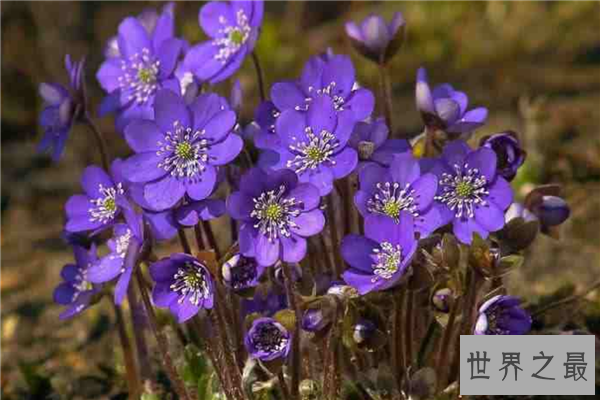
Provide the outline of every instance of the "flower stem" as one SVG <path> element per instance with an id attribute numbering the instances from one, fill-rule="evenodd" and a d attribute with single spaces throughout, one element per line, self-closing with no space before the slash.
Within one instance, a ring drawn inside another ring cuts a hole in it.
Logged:
<path id="1" fill-rule="evenodd" d="M 152 372 L 150 362 L 148 356 L 148 350 L 145 333 L 147 326 L 147 318 L 143 308 L 139 303 L 137 295 L 135 291 L 135 285 L 130 285 L 127 293 L 131 311 L 131 316 L 133 327 L 133 334 L 136 345 L 138 365 L 139 366 L 142 382 L 152 378 Z M 141 287 L 140 290 L 144 290 Z"/>
<path id="2" fill-rule="evenodd" d="M 252 58 L 255 68 L 257 77 L 261 101 L 265 101 L 266 99 L 265 89 L 264 85 L 264 81 L 263 72 L 260 64 L 259 59 L 255 51 L 254 50 L 251 54 Z"/>
<path id="3" fill-rule="evenodd" d="M 397 376 L 397 380 L 400 384 L 403 378 L 405 369 L 405 362 L 406 358 L 401 334 L 403 321 L 402 320 L 406 292 L 406 288 L 402 287 L 399 291 L 395 299 L 392 331 L 391 342 L 392 365 L 394 368 Z"/>
<path id="4" fill-rule="evenodd" d="M 334 258 L 334 270 L 336 278 L 342 275 L 343 269 L 343 264 L 340 253 L 339 248 L 339 243 L 338 230 L 335 213 L 334 207 L 333 194 L 329 194 L 327 197 L 327 209 L 329 220 L 329 225 L 332 245 L 332 249 Z"/>
<path id="5" fill-rule="evenodd" d="M 408 367 L 412 366 L 414 361 L 413 348 L 413 342 L 414 316 L 414 308 L 415 292 L 407 288 L 406 299 L 406 305 L 405 328 L 404 336 L 405 342 L 405 362 Z"/>
<path id="6" fill-rule="evenodd" d="M 441 339 L 440 348 L 436 355 L 435 366 L 435 371 L 439 374 L 438 381 L 438 390 L 442 390 L 445 386 L 447 373 L 445 372 L 449 369 L 448 362 L 449 355 L 448 353 L 455 331 L 454 327 L 460 307 L 461 299 L 459 296 L 455 301 L 451 308 L 448 320 Z"/>
<path id="7" fill-rule="evenodd" d="M 194 232 L 197 246 L 199 251 L 201 251 L 205 249 L 205 245 L 200 224 L 199 223 L 194 226 Z"/>
<path id="8" fill-rule="evenodd" d="M 281 369 L 280 370 L 277 375 L 279 384 L 282 394 L 284 400 L 289 400 L 290 398 L 289 390 L 285 381 L 285 378 L 283 373 Z"/>
<path id="9" fill-rule="evenodd" d="M 147 292 L 143 288 L 144 286 L 142 272 L 139 267 L 134 269 L 143 302 L 146 309 L 146 313 L 152 330 L 158 344 L 159 349 L 167 375 L 171 381 L 176 392 L 179 398 L 183 400 L 190 400 L 190 398 L 185 387 L 185 385 L 174 366 L 174 365 L 168 351 L 168 343 L 166 338 L 158 326 L 154 312 Z"/>
<path id="10" fill-rule="evenodd" d="M 546 305 L 540 309 L 535 311 L 532 315 L 533 317 L 538 316 L 550 310 L 560 306 L 580 299 L 584 297 L 596 289 L 600 288 L 600 279 L 598 279 L 581 293 L 577 294 L 564 298 L 552 303 Z"/>
<path id="11" fill-rule="evenodd" d="M 393 128 L 392 111 L 393 107 L 392 105 L 391 86 L 388 74 L 388 69 L 386 65 L 382 63 L 379 64 L 380 79 L 381 95 L 383 99 L 384 107 L 384 113 L 387 125 L 389 129 L 391 136 L 393 135 Z"/>
<path id="12" fill-rule="evenodd" d="M 191 248 L 184 230 L 180 228 L 179 230 L 178 228 L 178 235 L 180 243 L 184 252 L 188 254 L 192 254 Z"/>
<path id="13" fill-rule="evenodd" d="M 289 307 L 295 312 L 295 328 L 292 336 L 292 340 L 291 381 L 291 399 L 294 400 L 298 398 L 299 393 L 300 371 L 301 365 L 300 342 L 299 338 L 301 330 L 301 321 L 302 315 L 298 304 L 297 304 L 292 271 L 288 263 L 283 263 L 284 280 Z"/>
<path id="14" fill-rule="evenodd" d="M 214 250 L 217 259 L 220 259 L 221 257 L 220 251 L 215 237 L 211 226 L 209 221 L 202 221 L 203 228 L 207 238 L 209 246 Z"/>
<path id="15" fill-rule="evenodd" d="M 138 399 L 141 393 L 141 387 L 138 372 L 136 366 L 132 347 L 125 327 L 125 323 L 120 305 L 118 305 L 112 302 L 115 314 L 120 342 L 122 347 L 128 386 L 129 392 L 129 398 L 133 400 Z"/>
<path id="16" fill-rule="evenodd" d="M 85 122 L 92 131 L 97 142 L 99 153 L 100 151 L 101 160 L 103 168 L 108 172 L 110 171 L 110 157 L 107 145 L 102 133 L 91 117 L 86 112 L 84 119 Z"/>

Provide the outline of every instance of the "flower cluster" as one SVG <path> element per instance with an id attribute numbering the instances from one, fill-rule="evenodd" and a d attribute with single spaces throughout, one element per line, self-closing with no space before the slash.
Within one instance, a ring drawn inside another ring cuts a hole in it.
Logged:
<path id="1" fill-rule="evenodd" d="M 422 339 L 413 327 L 416 312 L 436 324 L 438 313 L 449 313 L 461 322 L 461 334 L 524 334 L 530 330 L 532 319 L 514 296 L 498 295 L 480 305 L 478 300 L 492 297 L 507 269 L 516 265 L 538 231 L 553 235 L 571 213 L 555 186 L 541 186 L 519 203 L 510 184 L 527 157 L 515 132 L 507 131 L 485 136 L 475 148 L 466 141 L 487 120 L 487 108 L 468 109 L 468 96 L 446 83 L 430 89 L 424 68 L 418 71 L 415 84 L 416 110 L 423 118 L 424 134 L 416 138 L 402 137 L 390 128 L 391 121 L 375 114 L 375 96 L 358 78 L 350 56 L 330 52 L 310 57 L 299 77 L 274 84 L 254 113 L 254 121 L 242 121 L 238 114 L 245 105 L 239 80 L 233 83 L 231 102 L 206 88 L 232 77 L 250 54 L 259 66 L 254 49 L 260 34 L 264 4 L 260 1 L 209 2 L 199 10 L 199 24 L 210 39 L 191 45 L 175 36 L 175 4 L 124 19 L 108 43 L 96 79 L 107 94 L 98 112 L 115 114 L 115 129 L 130 149 L 129 156 L 110 162 L 104 143 L 86 108 L 83 63 L 67 61 L 71 87 L 43 83 L 39 90 L 46 104 L 40 118 L 45 134 L 39 149 L 53 148 L 53 159 L 58 159 L 74 122 L 89 123 L 99 140 L 103 168 L 92 164 L 82 172 L 82 194 L 73 195 L 65 204 L 67 237 L 75 252 L 75 263 L 64 267 L 54 301 L 67 307 L 61 318 L 73 317 L 109 294 L 117 305 L 128 299 L 133 303 L 138 292 L 163 354 L 168 356 L 154 307 L 168 309 L 173 322 L 188 324 L 177 333 L 207 351 L 227 399 L 240 399 L 249 378 L 258 364 L 277 376 L 285 394 L 288 373 L 297 386 L 299 359 L 328 348 L 316 370 L 329 376 L 338 359 L 363 352 L 374 352 L 388 343 L 392 353 L 408 332 L 407 347 Z M 399 12 L 388 26 L 380 16 L 369 16 L 362 24 L 348 23 L 345 28 L 356 50 L 384 70 L 403 42 L 405 21 Z M 458 328 L 449 323 L 425 340 L 443 340 L 442 351 L 455 344 Z M 395 354 L 389 365 L 400 377 L 412 374 L 412 359 L 399 363 Z M 187 397 L 175 370 L 166 371 L 182 399 Z M 181 252 L 162 244 L 178 237 Z M 340 346 L 353 348 L 346 355 Z M 430 290 L 429 300 L 420 297 Z"/>

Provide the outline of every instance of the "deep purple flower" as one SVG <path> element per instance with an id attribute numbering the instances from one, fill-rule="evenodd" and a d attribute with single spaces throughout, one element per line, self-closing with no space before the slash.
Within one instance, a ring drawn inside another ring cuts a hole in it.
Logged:
<path id="1" fill-rule="evenodd" d="M 437 177 L 431 173 L 421 174 L 418 160 L 409 151 L 395 156 L 388 169 L 373 163 L 366 166 L 359 172 L 359 180 L 360 186 L 354 197 L 354 202 L 361 215 L 366 218 L 365 225 L 375 221 L 367 217 L 374 215 L 381 215 L 389 218 L 398 224 L 401 214 L 406 214 L 406 220 L 414 226 L 415 231 L 419 232 L 422 238 L 430 234 L 444 223 L 438 209 L 434 204 L 434 197 L 438 188 Z"/>
<path id="2" fill-rule="evenodd" d="M 192 200 L 202 200 L 211 195 L 217 181 L 217 167 L 233 160 L 241 151 L 244 142 L 238 135 L 230 134 L 236 123 L 236 114 L 229 109 L 226 101 L 216 94 L 202 94 L 188 108 L 181 96 L 169 90 L 162 90 L 157 93 L 154 105 L 156 117 L 155 121 L 143 120 L 134 120 L 126 128 L 125 137 L 129 145 L 137 154 L 124 161 L 122 170 L 125 177 L 133 183 L 145 183 L 143 197 L 153 210 L 162 210 L 173 207 L 187 194 Z"/>
<path id="3" fill-rule="evenodd" d="M 371 14 L 363 20 L 360 26 L 353 22 L 347 22 L 345 26 L 346 34 L 350 37 L 351 42 L 355 49 L 365 57 L 377 63 L 383 64 L 390 60 L 397 52 L 401 46 L 403 41 L 405 28 L 405 20 L 400 12 L 396 12 L 388 25 L 380 15 Z"/>
<path id="4" fill-rule="evenodd" d="M 393 156 L 410 150 L 410 145 L 406 140 L 400 139 L 388 139 L 389 130 L 383 117 L 370 121 L 364 121 L 358 122 L 355 126 L 349 141 L 347 144 L 356 150 L 361 161 L 371 161 L 387 167 L 392 161 Z"/>
<path id="5" fill-rule="evenodd" d="M 107 58 L 98 71 L 97 78 L 101 86 L 109 95 L 104 99 L 100 109 L 100 114 L 118 111 L 116 122 L 117 131 L 121 132 L 132 119 L 153 119 L 155 113 L 153 106 L 155 95 L 160 88 L 169 88 L 175 91 L 180 91 L 180 85 L 174 73 L 177 62 L 184 45 L 182 40 L 174 37 L 174 22 L 173 3 L 168 3 L 159 17 L 155 12 L 147 12 L 138 17 L 126 17 L 119 26 L 117 37 L 110 40 L 105 53 Z"/>
<path id="6" fill-rule="evenodd" d="M 257 286 L 262 275 L 265 269 L 265 267 L 258 264 L 255 259 L 244 256 L 240 254 L 236 254 L 222 265 L 221 271 L 223 279 L 226 285 L 236 291 L 240 291 Z"/>
<path id="7" fill-rule="evenodd" d="M 467 134 L 484 124 L 488 113 L 487 109 L 482 107 L 477 108 L 467 111 L 468 102 L 468 98 L 466 94 L 462 92 L 454 90 L 450 84 L 443 84 L 438 86 L 431 90 L 427 80 L 427 75 L 424 68 L 420 68 L 417 73 L 416 94 L 416 103 L 426 126 L 431 128 L 440 129 L 453 134 Z"/>
<path id="8" fill-rule="evenodd" d="M 258 38 L 260 29 L 262 23 L 264 6 L 263 1 L 240 1 L 222 2 L 212 1 L 200 8 L 199 23 L 203 30 L 212 39 L 193 47 L 187 52 L 184 63 L 190 68 L 198 79 L 202 81 L 207 81 L 214 84 L 226 79 L 235 73 L 242 64 L 246 56 L 252 52 Z"/>
<path id="9" fill-rule="evenodd" d="M 471 243 L 474 231 L 483 238 L 487 238 L 489 232 L 499 231 L 505 224 L 504 213 L 512 202 L 513 192 L 508 182 L 496 173 L 496 155 L 491 149 L 483 147 L 473 151 L 464 141 L 455 141 L 450 143 L 445 147 L 441 158 L 434 166 L 432 170 L 438 177 L 438 191 L 435 199 L 444 223 L 453 221 L 453 232 L 460 241 L 467 244 Z"/>
<path id="10" fill-rule="evenodd" d="M 345 110 L 336 114 L 334 103 L 328 96 L 319 96 L 314 99 L 307 113 L 291 110 L 286 110 L 277 118 L 276 129 L 280 143 L 273 143 L 271 149 L 279 154 L 278 162 L 271 166 L 272 170 L 291 169 L 295 171 L 301 182 L 310 182 L 318 188 L 321 196 L 327 195 L 333 188 L 333 181 L 347 176 L 354 170 L 358 162 L 357 151 L 347 145 L 355 122 L 350 111 Z"/>
<path id="11" fill-rule="evenodd" d="M 68 319 L 80 313 L 90 306 L 94 296 L 100 292 L 101 285 L 94 284 L 89 281 L 87 275 L 90 267 L 97 262 L 96 249 L 94 244 L 88 249 L 77 245 L 73 245 L 75 260 L 75 264 L 68 264 L 64 266 L 61 272 L 61 276 L 64 281 L 57 286 L 54 292 L 54 301 L 58 304 L 66 306 L 66 310 L 60 314 L 60 319 Z"/>
<path id="12" fill-rule="evenodd" d="M 413 226 L 408 213 L 401 213 L 399 219 L 400 223 L 396 224 L 391 218 L 381 215 L 373 215 L 368 218 L 374 220 L 364 226 L 366 236 L 348 235 L 343 239 L 341 247 L 341 254 L 350 267 L 343 273 L 342 277 L 346 283 L 354 287 L 362 295 L 374 291 L 386 290 L 398 284 L 404 275 L 417 248 L 417 243 L 414 236 Z"/>
<path id="13" fill-rule="evenodd" d="M 110 250 L 108 254 L 104 256 L 96 263 L 91 266 L 88 271 L 88 280 L 93 283 L 102 283 L 110 281 L 117 277 L 119 277 L 114 290 L 114 298 L 115 304 L 120 304 L 126 296 L 132 274 L 139 251 L 141 247 L 141 242 L 135 236 L 132 230 L 127 224 L 118 223 L 113 227 L 113 238 L 110 239 L 107 244 Z"/>
<path id="14" fill-rule="evenodd" d="M 286 328 L 274 319 L 270 318 L 258 318 L 253 321 L 252 325 L 246 334 L 244 340 L 246 348 L 250 357 L 262 361 L 272 361 L 281 358 L 285 358 L 289 354 L 291 347 L 291 335 Z"/>
<path id="15" fill-rule="evenodd" d="M 522 335 L 530 331 L 532 321 L 530 315 L 526 311 L 519 307 L 520 300 L 513 296 L 497 295 L 484 303 L 479 310 L 479 314 L 474 331 L 474 335 Z"/>
<path id="16" fill-rule="evenodd" d="M 305 183 L 299 184 L 297 175 L 292 170 L 283 170 L 268 174 L 254 167 L 241 178 L 240 190 L 231 194 L 227 200 L 227 208 L 231 217 L 240 221 L 239 236 L 240 253 L 248 257 L 255 257 L 258 263 L 269 267 L 279 260 L 292 263 L 299 262 L 304 258 L 307 250 L 307 237 L 317 234 L 323 229 L 325 221 L 322 211 L 318 209 L 320 198 L 318 190 L 315 186 Z"/>
<path id="17" fill-rule="evenodd" d="M 72 232 L 92 231 L 97 232 L 115 224 L 119 216 L 123 215 L 130 226 L 134 229 L 134 234 L 141 239 L 141 227 L 132 206 L 126 198 L 126 189 L 121 173 L 123 162 L 118 159 L 111 164 L 111 177 L 102 169 L 96 166 L 89 166 L 84 170 L 81 180 L 81 185 L 84 190 L 85 194 L 74 195 L 67 201 L 65 208 L 67 219 L 65 230 Z"/>
<path id="18" fill-rule="evenodd" d="M 171 313 L 176 317 L 179 323 L 183 323 L 198 313 L 200 309 L 209 309 L 213 308 L 214 292 L 214 284 L 209 271 L 199 260 L 190 255 L 181 253 L 175 253 L 154 263 L 150 267 L 150 274 L 155 283 L 152 293 L 152 298 L 155 305 L 162 308 L 169 308 Z"/>
<path id="19" fill-rule="evenodd" d="M 498 174 L 503 177 L 509 182 L 513 180 L 517 173 L 517 171 L 524 162 L 526 157 L 526 153 L 521 147 L 517 135 L 512 131 L 506 131 L 482 138 L 480 142 L 480 146 L 490 148 L 496 153 L 498 162 L 497 163 Z"/>
<path id="20" fill-rule="evenodd" d="M 59 160 L 64 150 L 70 131 L 74 124 L 85 112 L 85 96 L 83 86 L 84 76 L 85 58 L 78 62 L 71 62 L 70 54 L 65 56 L 65 67 L 69 75 L 69 83 L 68 87 L 54 83 L 41 83 L 39 86 L 39 93 L 44 101 L 44 108 L 40 115 L 40 124 L 44 131 L 44 135 L 37 148 L 38 152 L 44 152 L 52 149 L 52 157 L 55 162 Z"/>
<path id="21" fill-rule="evenodd" d="M 374 95 L 368 90 L 356 86 L 355 71 L 349 56 L 336 55 L 328 59 L 320 56 L 311 57 L 307 63 L 300 78 L 295 81 L 280 82 L 273 85 L 271 92 L 271 98 L 276 108 L 282 112 L 286 110 L 307 111 L 316 100 L 324 95 L 330 99 L 336 114 L 345 110 L 350 110 L 355 122 L 363 120 L 370 116 L 374 107 Z"/>

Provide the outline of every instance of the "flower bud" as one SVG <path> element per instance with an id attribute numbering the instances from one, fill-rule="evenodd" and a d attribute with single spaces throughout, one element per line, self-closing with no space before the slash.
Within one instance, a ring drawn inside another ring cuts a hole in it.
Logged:
<path id="1" fill-rule="evenodd" d="M 374 323 L 370 321 L 365 319 L 361 319 L 354 327 L 353 334 L 352 336 L 357 345 L 361 345 L 367 342 L 372 339 L 377 329 Z"/>
<path id="2" fill-rule="evenodd" d="M 309 332 L 316 332 L 321 330 L 327 326 L 331 322 L 325 318 L 322 310 L 318 309 L 309 309 L 304 312 L 302 320 L 302 329 Z"/>
<path id="3" fill-rule="evenodd" d="M 241 254 L 236 254 L 226 262 L 223 265 L 221 270 L 223 281 L 226 285 L 236 291 L 247 289 L 258 285 L 258 281 L 265 268 L 258 265 L 255 259 L 242 256 Z"/>
<path id="4" fill-rule="evenodd" d="M 448 288 L 444 288 L 436 291 L 432 298 L 432 302 L 437 311 L 444 313 L 448 313 L 453 300 L 452 295 L 452 290 Z"/>
<path id="5" fill-rule="evenodd" d="M 555 196 L 543 196 L 542 201 L 538 208 L 535 212 L 538 216 L 542 224 L 543 225 L 548 227 L 560 225 L 570 216 L 570 209 L 566 201 L 559 197 Z"/>
<path id="6" fill-rule="evenodd" d="M 491 149 L 497 154 L 497 168 L 499 175 L 503 177 L 508 181 L 512 181 L 516 175 L 519 167 L 524 163 L 526 156 L 526 152 L 521 148 L 520 143 L 515 132 L 511 131 L 504 132 L 485 137 L 480 141 L 480 147 L 486 147 Z"/>
<path id="7" fill-rule="evenodd" d="M 370 15 L 361 22 L 360 26 L 353 22 L 347 22 L 345 28 L 353 46 L 361 55 L 377 63 L 384 64 L 388 62 L 399 50 L 404 40 L 405 25 L 405 21 L 401 13 L 397 12 L 390 23 L 386 24 L 385 20 L 379 15 Z"/>

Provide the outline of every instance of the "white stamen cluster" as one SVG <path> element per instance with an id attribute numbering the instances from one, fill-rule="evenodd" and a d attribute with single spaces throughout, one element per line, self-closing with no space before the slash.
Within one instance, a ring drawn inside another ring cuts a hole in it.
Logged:
<path id="1" fill-rule="evenodd" d="M 417 196 L 415 196 L 415 190 L 411 189 L 409 183 L 403 188 L 396 182 L 376 183 L 376 192 L 367 202 L 367 210 L 372 213 L 376 213 L 386 215 L 392 218 L 398 223 L 400 211 L 406 210 L 416 217 L 419 215 L 418 210 Z"/>
<path id="2" fill-rule="evenodd" d="M 371 281 L 375 282 L 380 278 L 387 280 L 391 279 L 398 270 L 400 266 L 402 258 L 402 251 L 399 245 L 394 245 L 388 242 L 382 242 L 379 248 L 375 248 L 372 255 L 376 258 L 376 262 L 372 266 L 375 277 Z"/>
<path id="3" fill-rule="evenodd" d="M 339 144 L 336 137 L 330 132 L 323 130 L 318 134 L 314 134 L 311 127 L 305 127 L 305 133 L 308 141 L 289 146 L 290 151 L 296 156 L 287 162 L 286 166 L 295 170 L 296 174 L 301 174 L 309 169 L 315 169 L 323 163 L 328 162 L 335 166 L 335 161 L 331 158 Z"/>
<path id="4" fill-rule="evenodd" d="M 230 57 L 238 51 L 242 45 L 244 45 L 250 36 L 251 28 L 249 24 L 248 18 L 241 9 L 237 11 L 236 18 L 237 26 L 226 26 L 218 31 L 224 36 L 214 39 L 213 43 L 217 46 L 219 46 L 219 50 L 214 58 L 224 64 L 228 61 Z M 226 20 L 223 16 L 219 16 L 219 23 L 223 25 L 227 24 Z"/>
<path id="5" fill-rule="evenodd" d="M 133 235 L 130 229 L 127 229 L 123 234 L 115 238 L 115 242 L 116 246 L 115 253 L 117 253 L 113 255 L 114 258 L 118 257 L 120 258 L 124 258 L 127 252 L 131 239 Z"/>
<path id="6" fill-rule="evenodd" d="M 273 242 L 280 235 L 286 237 L 291 235 L 291 228 L 297 227 L 297 224 L 292 220 L 300 214 L 299 206 L 301 202 L 297 202 L 295 198 L 286 198 L 283 196 L 286 190 L 285 186 L 281 185 L 278 191 L 272 190 L 267 192 L 263 192 L 260 196 L 253 198 L 254 208 L 250 215 L 251 217 L 256 219 L 254 227 L 259 229 L 259 232 L 267 237 L 269 241 Z"/>
<path id="7" fill-rule="evenodd" d="M 309 94 L 313 94 L 310 96 L 305 98 L 305 104 L 302 106 L 297 106 L 294 108 L 298 111 L 307 111 L 312 101 L 314 96 L 321 95 L 327 95 L 332 99 L 335 110 L 340 111 L 344 110 L 345 99 L 341 96 L 332 93 L 335 88 L 337 82 L 333 81 L 323 88 L 315 90 L 314 86 L 309 86 L 308 89 Z M 311 93 L 315 92 L 315 94 Z"/>
<path id="8" fill-rule="evenodd" d="M 101 197 L 89 200 L 96 206 L 89 209 L 90 217 L 90 221 L 94 222 L 98 221 L 104 224 L 114 219 L 118 209 L 116 202 L 116 196 L 124 194 L 122 183 L 118 183 L 116 187 L 105 187 L 101 184 L 99 184 L 99 192 L 101 193 Z"/>
<path id="9" fill-rule="evenodd" d="M 195 178 L 205 170 L 209 158 L 208 153 L 209 144 L 207 139 L 199 139 L 205 134 L 205 130 L 199 131 L 200 130 L 193 131 L 191 128 L 182 126 L 178 120 L 173 123 L 173 130 L 166 133 L 164 138 L 165 142 L 158 142 L 159 148 L 156 154 L 159 156 L 164 157 L 158 166 L 171 174 L 172 176 L 180 178 Z"/>
<path id="10" fill-rule="evenodd" d="M 140 104 L 144 103 L 155 93 L 158 88 L 157 78 L 159 73 L 160 61 L 151 56 L 149 48 L 144 48 L 140 53 L 136 53 L 127 60 L 121 60 L 121 66 L 122 74 L 118 79 L 120 88 L 126 93 L 128 93 L 128 100 L 134 100 Z"/>
<path id="11" fill-rule="evenodd" d="M 80 294 L 84 292 L 89 291 L 93 289 L 92 283 L 87 280 L 87 270 L 80 270 L 77 274 L 74 282 L 72 285 L 75 290 L 74 291 L 72 299 L 72 302 L 76 301 Z"/>
<path id="12" fill-rule="evenodd" d="M 207 299 L 210 295 L 209 286 L 207 280 L 206 272 L 201 265 L 191 262 L 185 262 L 177 271 L 173 277 L 174 281 L 170 286 L 173 291 L 179 294 L 178 303 L 181 304 L 188 298 L 189 302 L 195 306 L 199 305 L 201 301 Z"/>
<path id="13" fill-rule="evenodd" d="M 485 176 L 481 175 L 477 168 L 469 168 L 468 164 L 464 164 L 463 168 L 457 164 L 454 165 L 455 175 L 443 173 L 439 183 L 442 190 L 441 195 L 436 196 L 435 200 L 439 201 L 447 205 L 455 214 L 456 219 L 465 216 L 473 219 L 475 207 L 488 205 L 485 199 L 489 193 L 487 189 L 487 180 Z"/>

